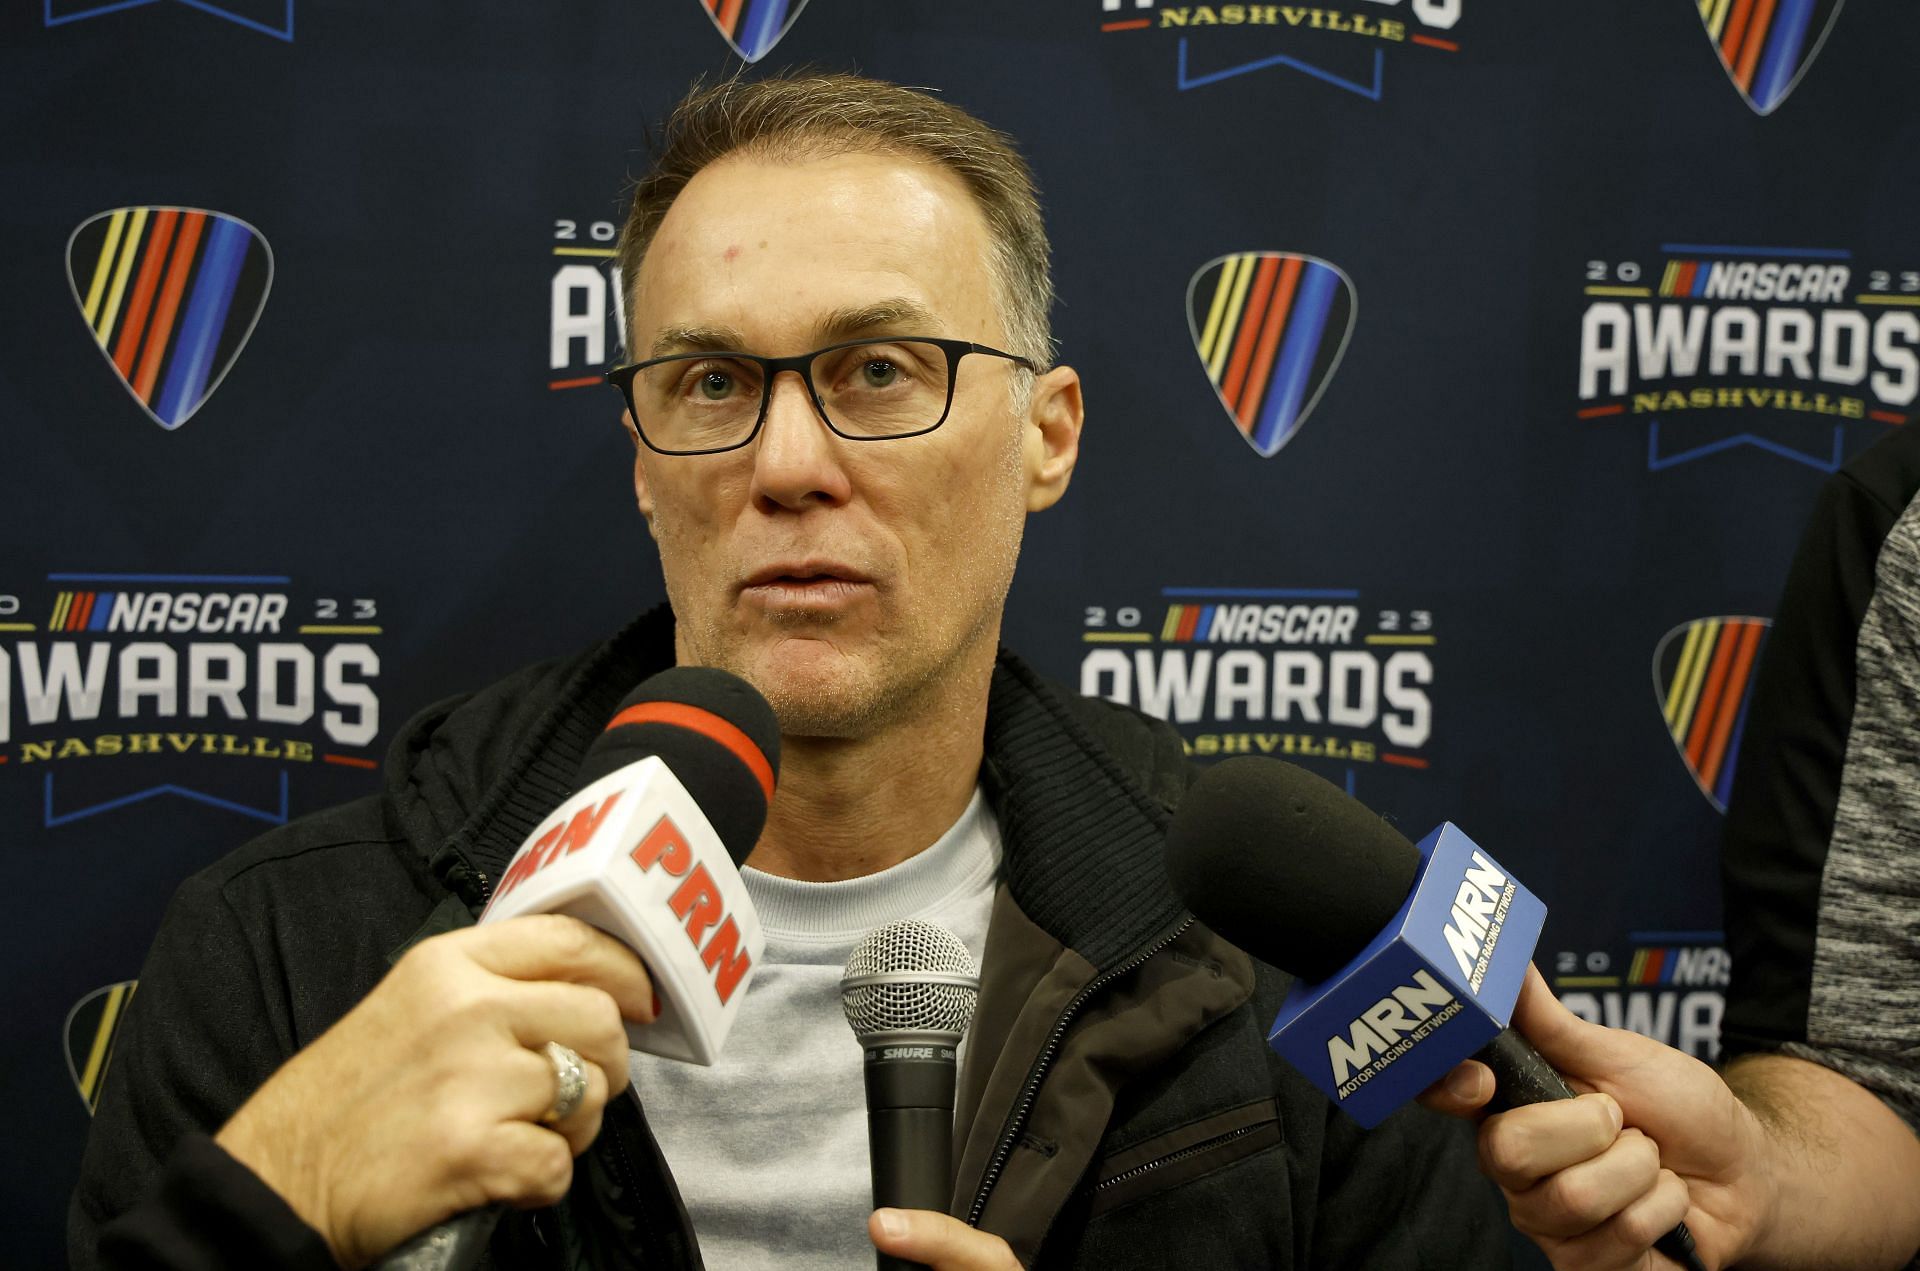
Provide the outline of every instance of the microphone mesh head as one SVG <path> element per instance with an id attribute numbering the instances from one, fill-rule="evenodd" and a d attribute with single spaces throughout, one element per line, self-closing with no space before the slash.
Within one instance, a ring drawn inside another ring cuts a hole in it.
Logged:
<path id="1" fill-rule="evenodd" d="M 850 1027 L 860 1039 L 898 1032 L 951 1034 L 956 1044 L 970 1023 L 978 995 L 978 970 L 963 942 L 946 928 L 921 920 L 901 920 L 871 931 L 849 956 L 842 978 L 843 1009 Z"/>

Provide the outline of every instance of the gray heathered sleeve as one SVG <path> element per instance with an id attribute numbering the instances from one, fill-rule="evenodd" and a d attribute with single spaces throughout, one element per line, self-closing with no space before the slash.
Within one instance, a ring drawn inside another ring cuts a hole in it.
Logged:
<path id="1" fill-rule="evenodd" d="M 1875 592 L 1858 635 L 1856 709 L 1847 742 L 1834 828 L 1822 882 L 1809 1007 L 1807 1043 L 1785 1046 L 1782 1051 L 1834 1069 L 1874 1092 L 1920 1133 L 1920 500 L 1913 501 L 1890 532 L 1877 559 Z"/>

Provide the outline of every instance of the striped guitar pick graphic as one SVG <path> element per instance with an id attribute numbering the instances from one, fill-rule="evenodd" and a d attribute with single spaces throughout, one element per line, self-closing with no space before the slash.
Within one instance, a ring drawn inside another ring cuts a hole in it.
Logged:
<path id="1" fill-rule="evenodd" d="M 792 26 L 808 0 L 699 0 L 700 4 L 738 55 L 750 63 L 758 61 L 774 48 Z"/>
<path id="2" fill-rule="evenodd" d="M 1829 35 L 1845 0 L 1697 0 L 1699 13 L 1724 69 L 1750 107 L 1760 115 L 1768 115 L 1786 98 L 1810 66 Z"/>
<path id="3" fill-rule="evenodd" d="M 80 999 L 69 1012 L 64 1031 L 66 1056 L 69 1072 L 90 1113 L 96 1109 L 100 1091 L 126 1006 L 131 1000 L 137 985 L 137 981 L 126 981 L 97 989 Z"/>
<path id="4" fill-rule="evenodd" d="M 1231 422 L 1258 454 L 1270 458 L 1291 439 L 1315 406 L 1339 364 L 1352 330 L 1357 305 L 1351 280 L 1336 266 L 1315 258 L 1291 253 L 1253 252 L 1220 257 L 1206 263 L 1192 276 L 1187 295 L 1188 325 L 1203 366 Z"/>
<path id="5" fill-rule="evenodd" d="M 103 211 L 80 225 L 70 237 L 67 256 L 69 286 L 97 345 L 146 414 L 168 431 L 180 427 L 206 402 L 239 357 L 265 305 L 273 274 L 272 252 L 255 228 L 226 214 L 198 209 L 144 206 Z"/>
<path id="6" fill-rule="evenodd" d="M 1770 621 L 1751 617 L 1709 617 L 1686 623 L 1666 633 L 1654 653 L 1654 686 L 1670 736 L 1697 785 L 1719 812 L 1725 812 L 1747 713 L 1753 676 Z"/>

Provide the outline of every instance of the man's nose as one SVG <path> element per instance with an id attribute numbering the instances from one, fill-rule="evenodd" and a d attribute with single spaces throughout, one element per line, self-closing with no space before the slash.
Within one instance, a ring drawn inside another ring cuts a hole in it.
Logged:
<path id="1" fill-rule="evenodd" d="M 790 509 L 843 502 L 851 490 L 841 454 L 842 441 L 830 431 L 809 396 L 804 382 L 796 372 L 780 372 L 773 381 L 767 413 L 754 447 L 753 493 L 756 501 Z"/>

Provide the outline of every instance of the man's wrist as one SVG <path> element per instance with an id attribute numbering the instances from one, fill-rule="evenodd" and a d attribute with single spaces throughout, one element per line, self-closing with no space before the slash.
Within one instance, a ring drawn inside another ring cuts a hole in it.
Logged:
<path id="1" fill-rule="evenodd" d="M 1741 1221 L 1736 1228 L 1739 1238 L 1723 1265 L 1768 1267 L 1792 1265 L 1805 1235 L 1794 1227 L 1806 1221 L 1793 1193 L 1803 1193 L 1809 1180 L 1824 1172 L 1793 1101 L 1793 1069 L 1802 1062 L 1770 1054 L 1756 1054 L 1734 1061 L 1723 1074 L 1735 1098 L 1735 1114 L 1740 1120 L 1733 1139 L 1740 1145 L 1737 1183 Z"/>
<path id="2" fill-rule="evenodd" d="M 1739 1167 L 1734 1184 L 1738 1196 L 1733 1227 L 1734 1238 L 1722 1266 L 1740 1266 L 1757 1257 L 1764 1257 L 1767 1249 L 1778 1243 L 1774 1228 L 1781 1216 L 1780 1191 L 1783 1143 L 1782 1127 L 1774 1120 L 1770 1106 L 1755 1107 L 1736 1086 L 1733 1115 L 1739 1122 L 1734 1138 L 1740 1144 Z"/>
<path id="3" fill-rule="evenodd" d="M 300 1154 L 295 1133 L 289 1129 L 281 1132 L 260 1124 L 262 1115 L 255 1099 L 239 1109 L 213 1137 L 214 1143 L 276 1193 L 297 1216 L 325 1239 L 336 1261 L 346 1266 L 354 1265 L 343 1252 L 329 1228 L 324 1200 L 318 1189 L 302 1184 L 311 1171 L 297 1167 Z"/>

